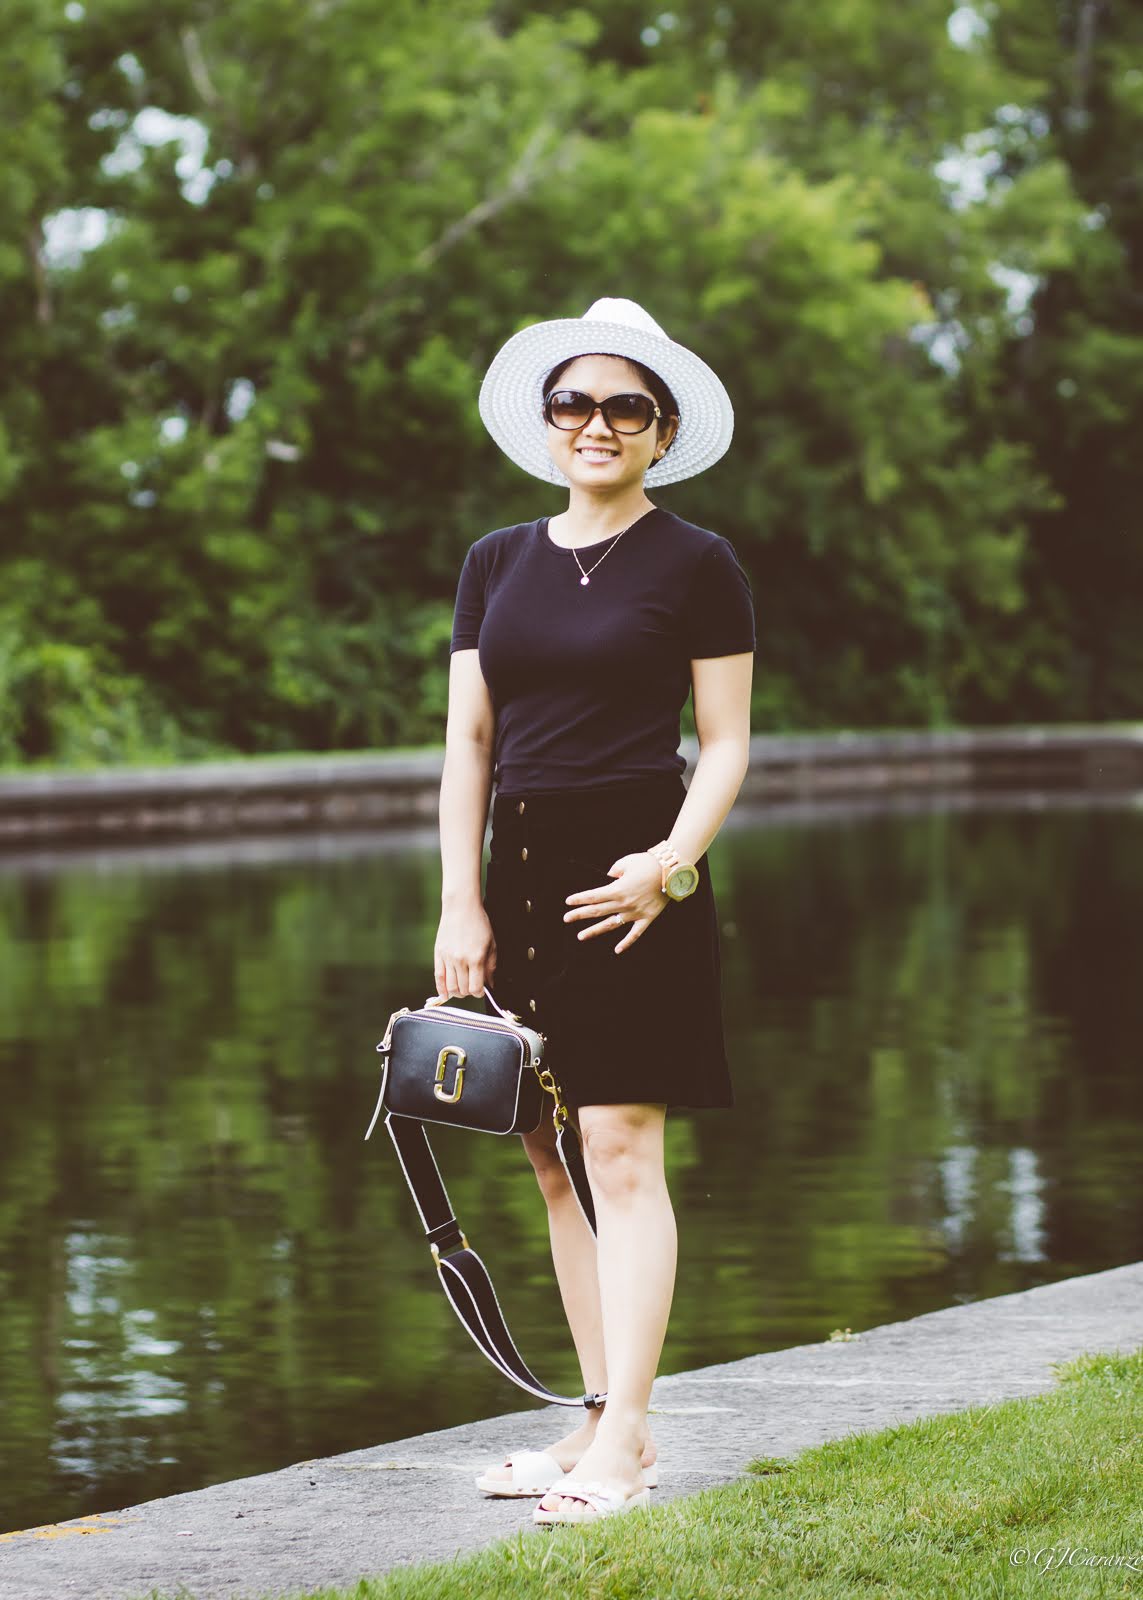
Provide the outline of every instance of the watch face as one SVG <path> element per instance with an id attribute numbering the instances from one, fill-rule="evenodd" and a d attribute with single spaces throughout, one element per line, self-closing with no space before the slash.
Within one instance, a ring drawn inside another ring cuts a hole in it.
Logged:
<path id="1" fill-rule="evenodd" d="M 679 866 L 667 876 L 667 891 L 673 898 L 682 898 L 692 892 L 697 885 L 698 879 L 697 869 L 693 866 Z"/>

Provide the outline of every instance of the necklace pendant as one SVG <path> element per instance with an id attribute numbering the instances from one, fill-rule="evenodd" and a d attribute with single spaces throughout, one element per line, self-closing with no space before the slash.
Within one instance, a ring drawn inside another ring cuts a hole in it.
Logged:
<path id="1" fill-rule="evenodd" d="M 587 586 L 590 580 L 588 576 L 584 574 L 580 581 L 580 586 Z"/>

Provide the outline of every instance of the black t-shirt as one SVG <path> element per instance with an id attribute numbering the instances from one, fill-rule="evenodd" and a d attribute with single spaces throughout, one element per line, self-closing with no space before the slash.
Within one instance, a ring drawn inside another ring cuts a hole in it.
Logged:
<path id="1" fill-rule="evenodd" d="M 458 584 L 450 651 L 476 647 L 496 713 L 494 780 L 498 792 L 566 791 L 624 779 L 683 772 L 687 763 L 679 751 L 680 713 L 690 691 L 690 660 L 753 651 L 757 645 L 750 583 L 729 541 L 655 506 L 622 533 L 573 551 L 550 539 L 547 517 L 490 532 L 469 547 Z M 591 582 L 583 587 L 577 555 Z"/>

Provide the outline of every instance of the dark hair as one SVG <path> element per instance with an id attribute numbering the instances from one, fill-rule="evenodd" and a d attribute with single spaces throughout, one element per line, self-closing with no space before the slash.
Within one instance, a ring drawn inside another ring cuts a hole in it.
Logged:
<path id="1" fill-rule="evenodd" d="M 630 357 L 623 356 L 618 358 L 627 361 L 638 373 L 642 382 L 651 392 L 662 413 L 661 421 L 671 416 L 680 417 L 678 404 L 668 385 L 651 369 Z M 615 352 L 589 352 L 585 351 L 567 359 L 549 371 L 543 382 L 543 396 L 545 400 L 556 386 L 561 375 L 581 355 L 592 354 L 613 355 Z M 663 452 L 664 458 L 678 434 L 678 428 Z"/>

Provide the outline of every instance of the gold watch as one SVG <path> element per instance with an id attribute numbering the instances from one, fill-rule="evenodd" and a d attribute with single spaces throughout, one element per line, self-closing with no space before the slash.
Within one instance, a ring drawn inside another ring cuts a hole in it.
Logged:
<path id="1" fill-rule="evenodd" d="M 679 901 L 688 897 L 697 888 L 699 879 L 698 869 L 694 864 L 682 861 L 677 852 L 664 840 L 648 851 L 659 861 L 661 866 L 661 890 L 674 900 Z"/>

